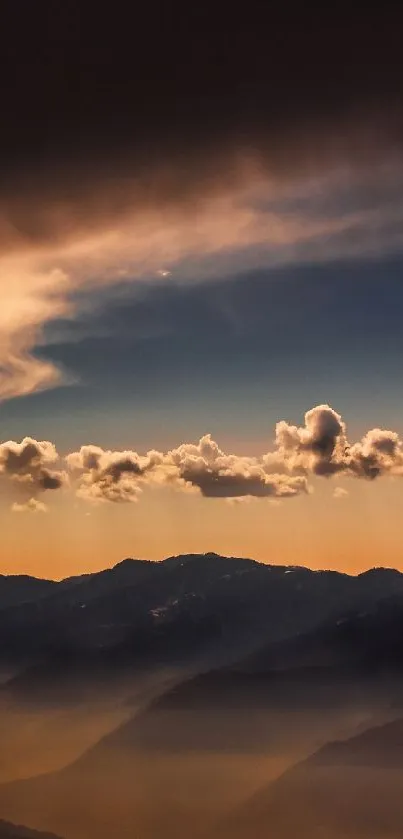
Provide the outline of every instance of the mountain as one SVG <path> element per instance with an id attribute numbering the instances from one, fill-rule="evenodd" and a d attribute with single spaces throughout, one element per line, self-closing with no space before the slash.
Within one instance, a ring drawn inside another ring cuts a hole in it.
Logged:
<path id="1" fill-rule="evenodd" d="M 312 690 L 317 690 L 318 683 L 332 685 L 338 693 L 348 683 L 362 686 L 370 682 L 377 685 L 380 690 L 384 688 L 391 691 L 391 699 L 403 703 L 401 684 L 403 672 L 403 598 L 400 594 L 382 598 L 373 604 L 363 601 L 360 608 L 340 615 L 337 620 L 327 619 L 316 627 L 293 638 L 266 645 L 239 663 L 237 668 L 239 672 L 256 676 L 271 673 L 278 683 L 296 681 L 300 684 L 300 700 L 305 692 L 308 696 L 308 701 L 312 701 Z M 397 696 L 393 696 L 393 688 L 399 686 Z"/>
<path id="2" fill-rule="evenodd" d="M 356 577 L 325 572 L 265 566 L 246 560 L 234 560 L 213 556 L 174 557 L 156 565 L 127 561 L 108 572 L 61 584 L 60 590 L 41 603 L 41 611 L 55 615 L 54 597 L 59 605 L 63 621 L 87 603 L 95 636 L 99 618 L 109 609 L 118 620 L 117 603 L 140 603 L 144 622 L 130 648 L 127 633 L 120 642 L 93 649 L 88 642 L 58 651 L 49 670 L 49 656 L 13 681 L 31 690 L 36 677 L 42 688 L 47 679 L 70 681 L 72 672 L 85 674 L 89 660 L 110 676 L 122 661 L 136 670 L 143 662 L 180 660 L 187 648 L 189 659 L 195 661 L 195 650 L 219 647 L 221 658 L 241 650 L 239 658 L 208 670 L 204 659 L 204 671 L 177 683 L 68 766 L 53 773 L 0 786 L 0 811 L 9 819 L 22 818 L 34 827 L 67 835 L 73 839 L 109 839 L 110 835 L 132 835 L 133 830 L 146 839 L 161 835 L 178 839 L 205 833 L 258 789 L 290 771 L 292 766 L 305 767 L 304 759 L 321 749 L 330 739 L 351 737 L 374 720 L 389 718 L 403 695 L 401 644 L 403 629 L 402 575 L 380 568 Z M 254 652 L 245 652 L 244 635 L 253 640 Z M 205 621 L 213 618 L 208 639 Z M 25 606 L 9 612 L 25 614 Z M 136 609 L 130 628 L 140 613 Z M 196 639 L 199 624 L 201 640 Z"/>
<path id="3" fill-rule="evenodd" d="M 157 564 L 128 559 L 111 570 L 63 581 L 46 597 L 0 611 L 0 638 L 9 640 L 14 651 L 31 645 L 32 662 L 4 688 L 6 695 L 29 696 L 59 684 L 62 698 L 71 684 L 99 680 L 102 696 L 116 673 L 155 672 L 158 664 L 179 665 L 170 688 L 147 700 L 147 706 L 62 770 L 0 786 L 0 811 L 5 817 L 76 839 L 110 839 L 110 835 L 172 839 L 213 834 L 218 822 L 223 837 L 256 839 L 273 834 L 278 839 L 334 839 L 346 836 L 356 816 L 358 828 L 354 838 L 393 839 L 382 806 L 375 806 L 375 777 L 396 818 L 400 837 L 398 749 L 392 759 L 392 740 L 400 743 L 398 729 L 375 729 L 373 724 L 397 715 L 403 696 L 403 577 L 392 569 L 374 569 L 356 577 L 324 571 L 261 565 L 246 559 L 229 559 L 212 554 L 173 557 Z M 329 805 L 329 817 L 318 808 L 324 831 L 315 823 L 315 801 L 307 792 L 311 787 L 320 800 L 330 801 L 333 783 L 338 812 L 346 796 L 346 821 Z M 370 817 L 385 828 L 384 834 L 371 832 L 364 818 L 359 787 L 372 796 Z M 347 755 L 364 754 L 363 728 L 379 731 L 367 740 L 365 766 Z M 341 753 L 334 738 L 350 743 Z M 349 795 L 358 797 L 356 810 Z"/>
<path id="4" fill-rule="evenodd" d="M 396 839 L 403 834 L 403 720 L 399 719 L 383 725 L 374 727 L 344 741 L 329 743 L 310 757 L 283 774 L 279 779 L 254 796 L 228 819 L 209 835 L 222 839 L 264 839 L 274 834 L 279 839 L 338 839 L 342 836 L 346 839 Z"/>
<path id="5" fill-rule="evenodd" d="M 73 839 L 109 839 L 109 835 L 141 835 L 143 839 L 153 839 L 157 836 L 185 839 L 188 835 L 203 836 L 221 820 L 243 800 L 336 737 L 347 737 L 370 725 L 372 719 L 382 719 L 391 715 L 392 684 L 359 674 L 357 679 L 349 668 L 341 680 L 339 667 L 324 674 L 322 668 L 258 672 L 242 670 L 242 661 L 237 668 L 223 668 L 188 679 L 172 688 L 150 703 L 146 709 L 110 733 L 66 768 L 43 776 L 0 786 L 0 808 L 10 819 L 19 814 L 36 827 L 64 833 Z M 245 816 L 245 839 L 255 835 L 246 831 L 249 818 Z M 102 806 L 95 808 L 93 802 L 102 802 Z"/>
<path id="6" fill-rule="evenodd" d="M 248 832 L 248 825 L 256 825 L 247 808 L 238 815 L 239 802 L 249 798 L 254 808 L 254 792 L 336 737 L 348 737 L 367 724 L 372 715 L 379 716 L 382 709 L 368 697 L 366 705 L 351 703 L 349 695 L 333 707 L 300 708 L 298 693 L 294 691 L 294 706 L 287 708 L 272 707 L 269 690 L 260 691 L 259 684 L 229 683 L 217 690 L 217 678 L 205 702 L 201 693 L 195 701 L 197 683 L 203 683 L 203 677 L 191 681 L 194 691 L 189 693 L 190 681 L 150 704 L 149 708 L 113 731 L 66 768 L 49 774 L 0 786 L 0 810 L 10 818 L 22 817 L 35 827 L 62 833 L 74 839 L 109 839 L 110 835 L 125 836 L 138 835 L 145 839 L 163 836 L 169 839 L 186 839 L 189 835 L 205 837 L 220 823 L 217 839 L 236 838 L 231 818 L 228 835 L 220 830 L 227 830 L 228 812 L 235 811 L 235 820 L 246 828 L 239 839 L 254 839 L 254 832 Z M 257 837 L 269 835 L 270 819 Z M 284 839 L 294 839 L 300 833 L 284 833 Z M 372 753 L 380 755 L 379 743 Z M 398 752 L 395 748 L 395 759 L 400 760 Z M 318 754 L 327 755 L 326 749 Z"/>
<path id="7" fill-rule="evenodd" d="M 103 738 L 91 749 L 67 767 L 56 772 L 0 786 L 0 810 L 9 818 L 21 818 L 38 828 L 63 833 L 71 839 L 108 839 L 112 836 L 140 836 L 145 839 L 163 836 L 169 839 L 187 839 L 188 835 L 201 836 L 264 783 L 320 746 L 329 738 L 354 730 L 361 719 L 347 709 L 334 715 L 302 714 L 274 715 L 263 709 L 240 708 L 173 712 L 156 705 Z"/>
<path id="8" fill-rule="evenodd" d="M 403 596 L 398 594 L 371 603 L 362 596 L 359 611 L 351 609 L 323 621 L 307 632 L 298 633 L 292 637 L 269 643 L 234 663 L 202 673 L 180 683 L 164 694 L 159 701 L 168 710 L 245 707 L 254 708 L 293 708 L 297 703 L 299 708 L 339 707 L 347 703 L 362 706 L 387 703 L 391 707 L 403 707 Z"/>
<path id="9" fill-rule="evenodd" d="M 18 605 L 37 600 L 54 592 L 58 585 L 55 581 L 40 579 L 26 575 L 0 575 L 0 609 Z"/>
<path id="10" fill-rule="evenodd" d="M 104 677 L 105 672 L 117 678 L 121 671 L 161 666 L 192 666 L 200 670 L 234 661 L 267 644 L 308 632 L 327 619 L 336 621 L 347 613 L 370 609 L 384 598 L 403 595 L 403 575 L 390 569 L 376 569 L 355 577 L 328 571 L 317 572 L 301 567 L 272 566 L 241 558 L 227 558 L 212 554 L 169 557 L 160 562 L 127 559 L 110 569 L 45 585 L 46 592 L 0 608 L 0 663 L 5 667 L 15 667 L 22 671 L 6 688 L 16 696 L 39 695 L 42 689 L 47 692 L 58 683 L 58 698 L 67 689 L 74 694 L 73 683 Z"/>

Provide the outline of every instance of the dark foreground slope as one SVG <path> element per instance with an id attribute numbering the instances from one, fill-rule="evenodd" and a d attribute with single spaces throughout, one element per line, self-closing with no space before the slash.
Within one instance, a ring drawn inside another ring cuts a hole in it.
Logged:
<path id="1" fill-rule="evenodd" d="M 12 824 L 12 823 L 0 820 L 0 839 L 61 839 L 54 834 L 40 832 L 31 829 L 24 826 Z"/>

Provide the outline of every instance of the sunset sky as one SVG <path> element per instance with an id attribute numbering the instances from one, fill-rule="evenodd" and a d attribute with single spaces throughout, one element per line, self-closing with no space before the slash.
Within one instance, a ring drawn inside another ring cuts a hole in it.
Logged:
<path id="1" fill-rule="evenodd" d="M 2 135 L 0 218 L 0 416 L 1 572 L 60 577 L 110 566 L 126 556 L 156 559 L 175 553 L 213 551 L 271 562 L 357 571 L 380 563 L 403 568 L 401 529 L 403 502 L 403 163 L 399 27 L 386 15 L 290 19 L 277 13 L 270 31 L 240 16 L 213 22 L 207 10 L 190 12 L 177 27 L 161 6 L 153 20 L 143 11 L 137 32 L 127 31 L 121 18 L 88 16 L 74 3 L 26 7 L 27 22 L 20 39 L 6 38 L 2 59 L 10 117 Z M 18 31 L 18 19 L 10 4 L 8 31 Z"/>

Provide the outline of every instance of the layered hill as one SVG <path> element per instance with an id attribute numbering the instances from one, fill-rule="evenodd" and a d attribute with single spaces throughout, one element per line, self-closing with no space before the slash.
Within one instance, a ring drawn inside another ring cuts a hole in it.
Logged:
<path id="1" fill-rule="evenodd" d="M 347 740 L 330 743 L 307 759 L 286 772 L 275 782 L 255 795 L 228 819 L 211 832 L 211 839 L 265 839 L 274 835 L 278 839 L 295 839 L 296 835 L 304 839 L 367 839 L 397 839 L 403 832 L 403 720 L 399 719 L 381 726 L 371 728 Z"/>
<path id="2" fill-rule="evenodd" d="M 311 629 L 273 642 L 231 664 L 186 679 L 150 703 L 149 707 L 105 737 L 73 763 L 61 771 L 0 787 L 0 810 L 10 819 L 21 813 L 27 823 L 79 839 L 108 839 L 112 831 L 127 836 L 133 830 L 146 839 L 161 835 L 176 839 L 213 830 L 217 820 L 227 830 L 226 814 L 235 809 L 239 836 L 254 838 L 247 825 L 253 825 L 257 838 L 269 836 L 287 796 L 285 792 L 277 809 L 252 819 L 238 804 L 248 797 L 254 808 L 254 792 L 265 785 L 271 803 L 273 781 L 283 790 L 281 776 L 298 785 L 319 783 L 318 794 L 327 800 L 322 774 L 343 780 L 350 746 L 342 752 L 342 771 L 322 767 L 322 756 L 339 754 L 341 747 L 325 745 L 336 738 L 343 738 L 363 754 L 362 730 L 371 729 L 378 734 L 368 741 L 373 763 L 369 775 L 390 774 L 391 764 L 400 760 L 399 744 L 392 755 L 389 744 L 400 743 L 399 724 L 374 729 L 374 722 L 398 715 L 403 693 L 402 645 L 403 599 L 399 592 L 376 600 L 383 580 L 395 580 L 395 574 L 380 570 L 354 579 L 355 591 L 342 601 L 345 612 L 333 613 Z M 291 821 L 280 822 L 275 837 L 294 839 L 297 822 L 307 820 L 306 836 L 336 837 L 336 833 L 314 833 L 315 823 L 306 809 L 302 790 Z M 299 582 L 310 595 L 317 580 L 322 587 L 340 584 L 339 578 L 301 570 Z M 280 580 L 298 579 L 299 570 L 290 574 L 276 568 Z M 398 800 L 399 781 L 393 768 L 391 786 Z M 359 787 L 362 763 L 350 783 Z M 338 808 L 345 793 L 340 786 Z M 235 835 L 233 824 L 228 835 Z M 364 766 L 362 778 L 369 773 Z"/>

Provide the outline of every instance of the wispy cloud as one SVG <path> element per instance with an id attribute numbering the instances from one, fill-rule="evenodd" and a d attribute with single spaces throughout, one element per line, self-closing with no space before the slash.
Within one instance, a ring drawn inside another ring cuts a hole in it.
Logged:
<path id="1" fill-rule="evenodd" d="M 151 189 L 137 193 L 135 184 L 127 183 L 123 207 L 117 204 L 110 186 L 99 194 L 100 210 L 93 201 L 67 205 L 50 204 L 36 210 L 39 214 L 39 234 L 34 238 L 18 228 L 18 215 L 12 224 L 5 206 L 1 225 L 0 280 L 2 303 L 0 318 L 0 399 L 7 399 L 52 387 L 66 381 L 66 375 L 52 363 L 35 355 L 35 347 L 41 343 L 44 325 L 61 318 L 73 318 L 79 310 L 80 293 L 93 294 L 108 286 L 146 282 L 198 282 L 222 275 L 232 275 L 246 268 L 309 261 L 325 261 L 347 256 L 361 256 L 403 249 L 403 203 L 396 185 L 402 183 L 403 172 L 397 162 L 361 170 L 343 166 L 316 175 L 275 178 L 250 161 L 222 180 L 220 188 L 208 185 L 202 194 L 183 200 L 157 202 Z"/>
<path id="2" fill-rule="evenodd" d="M 347 498 L 349 494 L 347 489 L 340 486 L 336 486 L 333 492 L 333 497 L 336 499 L 341 500 Z"/>

